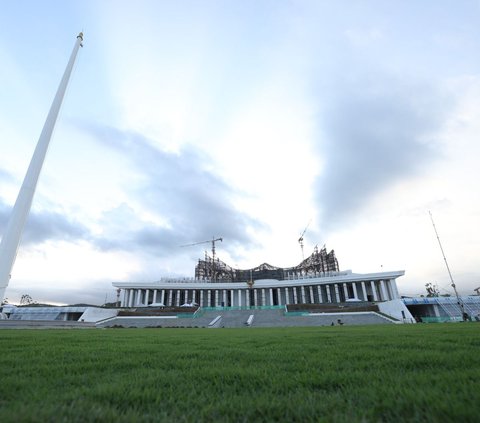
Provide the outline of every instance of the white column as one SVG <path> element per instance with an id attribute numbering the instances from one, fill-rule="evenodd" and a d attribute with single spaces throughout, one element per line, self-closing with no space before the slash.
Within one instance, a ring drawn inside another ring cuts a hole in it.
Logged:
<path id="1" fill-rule="evenodd" d="M 358 299 L 358 295 L 356 286 L 356 282 L 353 282 L 352 284 L 354 296 L 354 298 Z"/>
<path id="2" fill-rule="evenodd" d="M 158 290 L 156 289 L 154 289 L 153 294 L 153 303 L 156 303 L 157 301 L 157 296 Z"/>
<path id="3" fill-rule="evenodd" d="M 289 304 L 290 300 L 289 302 L 289 294 L 287 286 L 285 289 L 285 294 L 286 304 Z"/>
<path id="4" fill-rule="evenodd" d="M 215 293 L 215 307 L 219 307 L 219 292 L 216 288 Z"/>
<path id="5" fill-rule="evenodd" d="M 302 284 L 301 289 L 301 296 L 302 304 L 305 304 L 306 303 L 305 298 L 305 288 Z"/>
<path id="6" fill-rule="evenodd" d="M 314 298 L 313 287 L 311 286 L 309 286 L 310 298 L 310 303 L 315 303 Z"/>
<path id="7" fill-rule="evenodd" d="M 386 289 L 385 284 L 383 278 L 380 282 L 381 291 L 382 295 L 384 301 L 388 301 L 389 299 Z"/>
<path id="8" fill-rule="evenodd" d="M 168 306 L 172 306 L 173 304 L 173 294 L 172 296 L 173 290 L 169 289 L 171 290 L 168 290 Z"/>
<path id="9" fill-rule="evenodd" d="M 240 289 L 238 289 L 238 306 L 241 307 L 242 307 L 242 290 Z"/>
<path id="10" fill-rule="evenodd" d="M 331 303 L 332 302 L 330 289 L 330 285 L 327 284 L 326 286 L 326 290 L 328 303 Z"/>
<path id="11" fill-rule="evenodd" d="M 203 299 L 204 301 L 204 292 L 202 289 L 200 292 L 200 305 L 201 307 L 205 307 L 204 303 Z"/>
<path id="12" fill-rule="evenodd" d="M 196 291 L 195 288 L 192 292 L 192 303 L 196 303 L 197 301 L 196 295 Z"/>
<path id="13" fill-rule="evenodd" d="M 395 279 L 391 279 L 390 282 L 392 288 L 393 294 L 395 299 L 399 299 L 400 297 L 398 290 L 397 284 Z"/>
<path id="14" fill-rule="evenodd" d="M 189 302 L 188 295 L 188 291 L 186 288 L 184 291 L 184 303 L 188 303 Z"/>
<path id="15" fill-rule="evenodd" d="M 80 33 L 77 38 L 66 68 L 57 90 L 35 149 L 25 177 L 19 192 L 1 241 L 0 246 L 0 303 L 4 301 L 6 289 L 9 283 L 13 267 L 17 254 L 25 224 L 30 211 L 37 184 L 60 109 L 75 61 L 77 53 L 83 41 L 83 33 Z"/>
<path id="16" fill-rule="evenodd" d="M 265 290 L 266 289 L 262 288 L 261 295 L 261 305 L 264 306 L 266 305 L 266 301 L 265 303 L 266 298 L 265 294 Z"/>
<path id="17" fill-rule="evenodd" d="M 393 300 L 395 297 L 393 290 L 390 283 L 390 280 L 386 279 L 387 280 L 384 280 L 385 287 L 388 299 L 391 300 Z"/>
<path id="18" fill-rule="evenodd" d="M 210 307 L 211 307 L 211 290 L 207 290 L 207 306 Z"/>
<path id="19" fill-rule="evenodd" d="M 366 289 L 365 283 L 363 280 L 361 283 L 363 295 L 364 297 L 364 301 L 368 301 L 368 297 Z"/>
<path id="20" fill-rule="evenodd" d="M 391 294 L 391 298 L 393 299 L 397 299 L 398 297 L 395 288 L 394 284 L 394 280 L 391 279 L 386 281 L 388 285 Z"/>
<path id="21" fill-rule="evenodd" d="M 386 280 L 384 280 L 385 289 L 386 291 L 388 300 L 393 300 L 395 298 L 392 291 L 391 286 L 388 279 Z"/>
<path id="22" fill-rule="evenodd" d="M 319 284 L 317 287 L 319 302 L 319 303 L 323 303 L 323 299 L 321 290 L 321 286 Z"/>
<path id="23" fill-rule="evenodd" d="M 180 290 L 177 290 L 176 301 L 176 306 L 178 307 L 180 304 Z"/>
<path id="24" fill-rule="evenodd" d="M 294 304 L 295 304 L 299 303 L 297 301 L 297 290 L 295 286 L 291 289 L 293 289 L 293 296 Z"/>
<path id="25" fill-rule="evenodd" d="M 258 305 L 257 298 L 257 289 L 254 289 L 254 306 L 257 306 Z"/>
<path id="26" fill-rule="evenodd" d="M 346 283 L 343 283 L 343 288 L 345 299 L 346 301 L 349 297 L 347 285 Z"/>
<path id="27" fill-rule="evenodd" d="M 235 292 L 234 290 L 230 290 L 230 296 L 231 300 L 230 305 L 232 307 L 236 306 L 233 304 L 235 304 L 234 297 L 234 292 Z"/>
<path id="28" fill-rule="evenodd" d="M 146 289 L 145 292 L 144 305 L 147 306 L 148 306 L 148 302 L 150 291 L 149 289 Z"/>
<path id="29" fill-rule="evenodd" d="M 340 301 L 339 289 L 338 284 L 334 284 L 334 287 L 336 299 L 337 302 L 341 302 Z"/>
<path id="30" fill-rule="evenodd" d="M 227 307 L 228 306 L 227 297 L 227 290 L 223 290 L 223 299 L 224 307 Z"/>
<path id="31" fill-rule="evenodd" d="M 160 302 L 165 305 L 165 289 L 162 289 L 161 297 L 161 301 Z"/>
<path id="32" fill-rule="evenodd" d="M 378 301 L 378 298 L 375 285 L 374 281 L 370 281 L 373 294 L 374 300 L 374 301 Z"/>
<path id="33" fill-rule="evenodd" d="M 281 289 L 279 288 L 277 288 L 277 293 L 278 305 L 282 305 L 281 293 Z"/>
<path id="34" fill-rule="evenodd" d="M 271 288 L 269 289 L 270 305 L 273 306 L 274 304 L 273 293 L 273 289 Z"/>

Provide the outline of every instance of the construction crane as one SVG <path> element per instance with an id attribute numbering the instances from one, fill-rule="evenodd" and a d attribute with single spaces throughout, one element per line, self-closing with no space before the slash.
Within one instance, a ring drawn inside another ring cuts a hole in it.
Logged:
<path id="1" fill-rule="evenodd" d="M 215 238 L 213 235 L 212 240 L 210 240 L 202 241 L 184 245 L 181 245 L 181 247 L 186 247 L 204 244 L 207 243 L 211 243 L 212 247 L 212 280 L 215 281 L 215 252 L 216 254 L 215 243 L 219 241 L 223 243 L 223 238 Z"/>
<path id="2" fill-rule="evenodd" d="M 304 260 L 305 259 L 304 254 L 304 236 L 310 224 L 312 219 L 311 218 L 309 222 L 301 234 L 299 239 L 298 240 L 299 243 L 301 247 L 302 255 L 302 260 Z"/>

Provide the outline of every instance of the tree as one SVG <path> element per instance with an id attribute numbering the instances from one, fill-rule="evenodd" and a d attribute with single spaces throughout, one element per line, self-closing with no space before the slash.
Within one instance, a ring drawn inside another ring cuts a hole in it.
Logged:
<path id="1" fill-rule="evenodd" d="M 427 293 L 427 297 L 439 297 L 439 292 L 438 287 L 436 284 L 432 283 L 428 283 L 425 285 Z"/>
<path id="2" fill-rule="evenodd" d="M 30 305 L 35 303 L 32 298 L 29 294 L 24 294 L 23 296 L 22 294 L 20 301 L 20 305 Z"/>

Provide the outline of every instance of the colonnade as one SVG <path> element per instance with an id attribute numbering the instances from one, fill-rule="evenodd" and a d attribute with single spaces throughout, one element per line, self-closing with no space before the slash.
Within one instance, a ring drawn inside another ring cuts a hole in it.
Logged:
<path id="1" fill-rule="evenodd" d="M 168 306 L 180 306 L 184 304 L 195 304 L 204 307 L 233 307 L 272 306 L 290 304 L 306 304 L 337 303 L 352 299 L 357 299 L 363 301 L 385 301 L 400 298 L 397 288 L 395 279 L 381 279 L 383 280 L 345 282 L 310 285 L 299 285 L 284 287 L 259 287 L 245 288 L 213 289 L 215 284 L 210 284 L 210 288 L 186 289 L 182 288 L 180 283 L 173 283 L 171 288 L 148 289 L 142 288 L 123 288 L 123 297 L 121 307 L 132 307 L 147 306 L 153 303 L 158 303 Z"/>

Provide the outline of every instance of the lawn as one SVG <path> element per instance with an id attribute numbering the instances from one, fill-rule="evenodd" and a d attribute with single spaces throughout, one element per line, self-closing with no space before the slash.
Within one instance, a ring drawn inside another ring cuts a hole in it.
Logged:
<path id="1" fill-rule="evenodd" d="M 0 421 L 130 422 L 137 421 L 165 422 L 258 421 L 392 422 L 413 421 L 436 422 L 480 422 L 480 323 L 458 323 L 450 324 L 386 325 L 382 326 L 256 329 L 142 329 L 0 330 Z"/>

